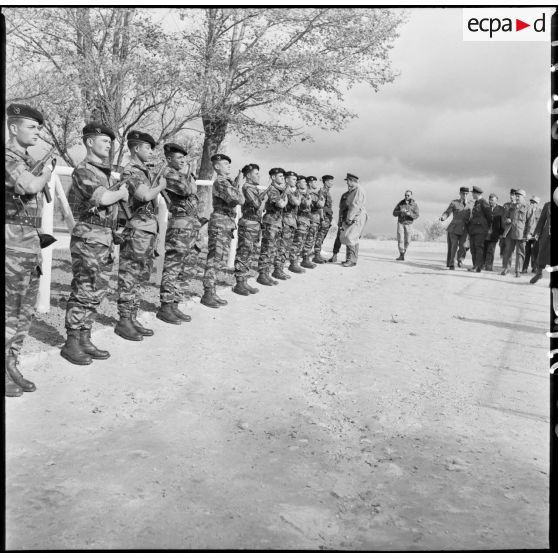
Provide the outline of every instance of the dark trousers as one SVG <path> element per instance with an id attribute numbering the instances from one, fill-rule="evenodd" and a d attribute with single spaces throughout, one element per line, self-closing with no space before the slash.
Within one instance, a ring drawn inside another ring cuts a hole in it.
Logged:
<path id="1" fill-rule="evenodd" d="M 535 272 L 537 268 L 537 263 L 539 247 L 539 243 L 533 238 L 526 242 L 525 253 L 525 257 L 522 270 L 524 272 L 528 271 L 529 264 L 531 261 L 531 267 L 533 272 Z"/>
<path id="2" fill-rule="evenodd" d="M 497 240 L 492 241 L 487 239 L 484 243 L 484 264 L 485 270 L 489 271 L 493 271 L 494 258 L 496 246 L 498 242 Z"/>
<path id="3" fill-rule="evenodd" d="M 338 254 L 341 248 L 340 235 L 340 227 L 338 227 L 337 234 L 334 243 L 333 250 L 333 254 Z"/>
<path id="4" fill-rule="evenodd" d="M 455 261 L 456 255 L 459 263 L 464 259 L 466 255 L 466 251 L 465 244 L 467 237 L 466 233 L 459 235 L 450 232 L 450 240 L 451 244 L 450 251 L 450 256 L 448 260 L 448 266 L 455 266 Z"/>
<path id="5" fill-rule="evenodd" d="M 482 232 L 478 234 L 470 234 L 470 244 L 471 254 L 473 262 L 473 267 L 478 269 L 483 267 L 484 263 L 484 244 L 486 236 L 486 232 Z"/>

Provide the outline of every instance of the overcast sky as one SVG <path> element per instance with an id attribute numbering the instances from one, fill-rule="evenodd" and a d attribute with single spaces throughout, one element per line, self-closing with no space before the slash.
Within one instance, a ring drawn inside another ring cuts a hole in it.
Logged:
<path id="1" fill-rule="evenodd" d="M 235 168 L 249 162 L 258 162 L 265 172 L 271 167 L 279 166 L 308 175 L 334 174 L 336 180 L 333 194 L 337 217 L 338 201 L 346 183 L 342 180 L 348 171 L 359 176 L 367 194 L 368 232 L 393 235 L 396 223 L 392 210 L 407 188 L 411 188 L 422 212 L 416 228 L 422 229 L 421 223 L 440 215 L 462 185 L 479 185 L 488 193 L 494 191 L 507 202 L 509 187 L 523 187 L 529 195 L 536 194 L 544 199 L 548 196 L 549 156 L 549 119 L 547 108 L 549 93 L 549 45 L 541 42 L 463 42 L 462 37 L 462 9 L 422 9 L 407 9 L 410 16 L 392 53 L 393 65 L 401 74 L 393 83 L 382 88 L 378 94 L 365 86 L 348 91 L 347 103 L 359 116 L 341 133 L 316 130 L 313 134 L 315 142 L 298 142 L 290 146 L 277 145 L 261 150 L 240 146 L 231 136 L 225 144 Z"/>

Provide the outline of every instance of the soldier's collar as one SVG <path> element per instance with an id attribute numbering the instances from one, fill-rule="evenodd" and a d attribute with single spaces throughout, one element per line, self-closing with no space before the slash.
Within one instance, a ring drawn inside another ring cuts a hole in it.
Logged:
<path id="1" fill-rule="evenodd" d="M 89 164 L 98 168 L 104 171 L 112 172 L 112 167 L 110 164 L 94 161 L 88 156 L 86 156 L 85 161 Z"/>
<path id="2" fill-rule="evenodd" d="M 17 155 L 22 158 L 30 157 L 28 152 L 27 149 L 24 149 L 18 144 L 14 141 L 10 140 L 6 146 L 5 147 L 6 150 L 10 151 L 16 155 Z"/>

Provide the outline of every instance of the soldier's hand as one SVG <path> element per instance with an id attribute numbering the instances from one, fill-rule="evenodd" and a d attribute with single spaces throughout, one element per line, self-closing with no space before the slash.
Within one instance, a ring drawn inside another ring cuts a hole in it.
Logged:
<path id="1" fill-rule="evenodd" d="M 44 167 L 40 173 L 40 176 L 44 178 L 45 179 L 45 183 L 50 181 L 52 174 L 52 170 L 50 166 L 48 167 Z"/>
<path id="2" fill-rule="evenodd" d="M 122 200 L 127 202 L 129 199 L 129 192 L 126 186 L 124 184 L 120 186 L 119 191 L 121 195 L 121 198 Z"/>

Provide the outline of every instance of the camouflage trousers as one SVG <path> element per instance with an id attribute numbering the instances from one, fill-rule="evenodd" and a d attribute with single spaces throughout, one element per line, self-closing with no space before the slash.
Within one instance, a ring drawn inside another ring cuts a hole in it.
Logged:
<path id="1" fill-rule="evenodd" d="M 149 281 L 153 263 L 156 234 L 137 229 L 126 229 L 124 233 L 125 242 L 120 245 L 120 252 L 118 282 L 118 312 L 122 317 L 139 308 L 140 301 L 139 297 L 141 286 Z"/>
<path id="2" fill-rule="evenodd" d="M 191 259 L 192 251 L 198 235 L 198 227 L 190 227 L 186 228 L 171 228 L 167 229 L 165 240 L 165 253 L 161 284 L 160 289 L 160 297 L 161 303 L 166 303 L 181 302 L 186 299 L 188 283 L 186 277 L 186 269 L 192 264 Z"/>
<path id="3" fill-rule="evenodd" d="M 283 223 L 282 234 L 279 243 L 278 249 L 275 260 L 275 267 L 282 269 L 285 264 L 287 259 L 291 253 L 295 235 L 296 231 L 296 227 Z"/>
<path id="4" fill-rule="evenodd" d="M 254 221 L 245 219 L 240 219 L 238 227 L 238 243 L 236 252 L 234 265 L 235 269 L 235 275 L 237 279 L 241 279 L 249 277 L 252 263 L 257 253 L 257 246 L 261 229 L 261 225 L 258 221 Z"/>
<path id="5" fill-rule="evenodd" d="M 305 242 L 303 247 L 302 254 L 303 257 L 312 255 L 313 253 L 314 247 L 319 226 L 319 222 L 313 221 L 311 219 Z"/>
<path id="6" fill-rule="evenodd" d="M 280 221 L 277 223 L 262 223 L 262 232 L 261 249 L 258 264 L 258 269 L 259 273 L 269 273 L 274 263 L 281 239 L 282 227 L 282 222 Z"/>
<path id="7" fill-rule="evenodd" d="M 20 352 L 25 338 L 29 331 L 34 314 L 34 310 L 39 289 L 39 280 L 41 273 L 41 255 L 17 251 L 6 248 L 5 259 L 5 337 L 6 355 L 12 355 L 17 356 Z"/>
<path id="8" fill-rule="evenodd" d="M 306 240 L 308 233 L 310 225 L 310 221 L 307 219 L 299 219 L 297 222 L 297 226 L 294 237 L 290 254 L 289 255 L 291 262 L 295 261 L 299 258 Z"/>
<path id="9" fill-rule="evenodd" d="M 97 309 L 107 294 L 113 265 L 111 253 L 113 247 L 81 237 L 71 236 L 70 249 L 72 261 L 72 270 L 73 278 L 71 284 L 71 291 L 66 307 L 65 326 L 67 330 L 91 329 Z"/>
<path id="10" fill-rule="evenodd" d="M 325 215 L 320 224 L 316 236 L 315 244 L 314 249 L 315 255 L 320 255 L 321 253 L 323 242 L 326 237 L 331 226 L 331 218 L 326 216 Z"/>
<path id="11" fill-rule="evenodd" d="M 203 282 L 204 289 L 209 289 L 214 287 L 216 281 L 217 273 L 226 267 L 230 244 L 233 235 L 234 225 L 231 226 L 231 218 L 225 218 L 221 219 L 221 216 L 212 214 L 208 226 L 208 249 L 207 258 Z"/>

